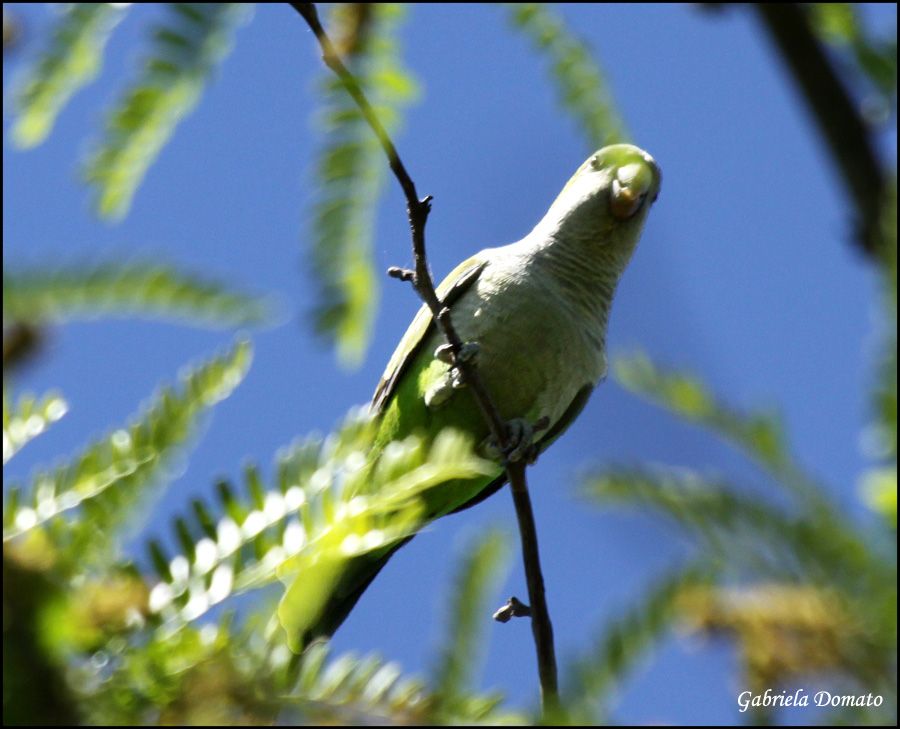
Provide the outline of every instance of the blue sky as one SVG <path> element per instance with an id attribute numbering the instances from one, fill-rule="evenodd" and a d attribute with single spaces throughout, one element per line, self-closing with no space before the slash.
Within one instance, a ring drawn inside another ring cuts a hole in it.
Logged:
<path id="1" fill-rule="evenodd" d="M 664 171 L 663 190 L 616 297 L 608 337 L 612 354 L 642 348 L 659 362 L 692 369 L 739 407 L 770 406 L 782 412 L 795 454 L 854 516 L 864 520 L 856 483 L 867 462 L 858 437 L 869 418 L 867 393 L 878 324 L 877 278 L 849 243 L 851 227 L 842 188 L 804 109 L 751 14 L 742 6 L 711 14 L 692 6 L 586 5 L 560 5 L 560 12 L 597 53 L 633 139 L 655 157 Z M 4 264 L 151 256 L 252 291 L 282 296 L 287 323 L 252 334 L 257 354 L 249 376 L 233 396 L 218 406 L 182 473 L 151 511 L 145 534 L 164 533 L 170 515 L 195 495 L 211 493 L 216 476 L 237 476 L 247 459 L 269 467 L 277 449 L 301 434 L 331 429 L 351 406 L 365 402 L 418 303 L 407 286 L 384 279 L 373 345 L 361 368 L 348 373 L 312 334 L 307 315 L 316 291 L 306 259 L 317 134 L 311 121 L 321 69 L 312 39 L 299 17 L 283 5 L 260 5 L 195 112 L 185 120 L 150 171 L 126 220 L 112 227 L 93 218 L 75 170 L 105 108 L 133 73 L 145 22 L 159 9 L 137 7 L 112 36 L 102 77 L 72 100 L 46 144 L 25 154 L 3 142 Z M 431 264 L 437 277 L 480 248 L 512 242 L 527 233 L 589 151 L 574 121 L 559 109 L 543 62 L 511 28 L 498 5 L 413 6 L 402 31 L 402 54 L 423 88 L 396 141 L 420 191 L 436 197 L 427 235 Z M 599 511 L 576 497 L 577 475 L 593 465 L 650 462 L 695 466 L 771 494 L 771 483 L 726 446 L 626 393 L 611 381 L 600 387 L 580 419 L 529 473 L 561 663 L 587 648 L 605 620 L 628 608 L 655 579 L 690 556 L 690 547 L 667 523 L 634 513 Z M 164 380 L 231 341 L 231 335 L 143 320 L 77 323 L 53 331 L 43 357 L 23 376 L 19 389 L 61 388 L 71 407 L 66 417 L 16 457 L 6 475 L 21 477 L 127 418 Z M 498 525 L 514 536 L 515 516 L 505 490 L 471 511 L 439 521 L 395 556 L 334 639 L 335 650 L 375 650 L 415 673 L 427 669 L 440 639 L 445 598 L 461 547 L 482 529 Z M 693 639 L 670 640 L 624 685 L 616 716 L 623 722 L 728 723 L 738 720 L 739 661 L 727 645 Z M 517 703 L 536 695 L 537 683 L 529 625 L 489 623 L 482 687 L 502 689 Z M 391 179 L 379 206 L 375 248 L 379 269 L 411 263 L 403 197 Z M 48 24 L 44 7 L 12 6 L 24 21 L 25 44 L 4 67 L 4 84 Z M 526 592 L 517 552 L 508 580 L 496 590 L 496 602 Z M 873 24 L 886 29 L 896 24 L 896 5 L 867 9 Z M 896 153 L 896 137 L 880 139 L 886 153 Z"/>

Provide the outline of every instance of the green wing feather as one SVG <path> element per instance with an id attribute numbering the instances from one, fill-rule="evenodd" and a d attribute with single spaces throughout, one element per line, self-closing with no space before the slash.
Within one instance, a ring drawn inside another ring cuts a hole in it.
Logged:
<path id="1" fill-rule="evenodd" d="M 428 337 L 434 325 L 434 320 L 428 307 L 423 305 L 417 313 L 394 352 L 376 388 L 372 401 L 372 411 L 377 414 L 383 413 L 403 374 L 411 363 L 416 359 L 424 342 Z M 444 306 L 450 306 L 462 296 L 477 279 L 489 261 L 481 259 L 477 254 L 458 265 L 441 283 L 435 291 Z"/>

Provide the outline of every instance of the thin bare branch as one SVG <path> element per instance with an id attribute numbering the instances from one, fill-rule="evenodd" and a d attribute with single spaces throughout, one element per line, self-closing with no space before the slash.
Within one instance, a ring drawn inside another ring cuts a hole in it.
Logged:
<path id="1" fill-rule="evenodd" d="M 878 253 L 880 208 L 884 197 L 886 177 L 877 157 L 871 132 L 828 55 L 813 31 L 805 8 L 795 3 L 761 4 L 754 6 L 764 26 L 802 93 L 826 142 L 856 208 L 857 241 L 862 250 L 871 258 Z"/>
<path id="2" fill-rule="evenodd" d="M 314 3 L 291 3 L 292 7 L 303 17 L 315 35 L 322 49 L 324 63 L 335 72 L 357 104 L 375 134 L 406 197 L 408 218 L 411 230 L 415 267 L 415 271 L 393 268 L 388 272 L 391 276 L 411 283 L 419 296 L 429 308 L 450 347 L 451 363 L 460 373 L 471 390 L 496 442 L 505 454 L 511 446 L 510 431 L 493 401 L 473 361 L 459 356 L 464 343 L 453 325 L 449 308 L 444 307 L 438 296 L 428 267 L 425 246 L 425 228 L 431 207 L 431 196 L 419 198 L 415 185 L 402 162 L 394 145 L 355 78 L 341 60 L 320 22 Z M 519 524 L 532 616 L 532 626 L 536 647 L 544 711 L 558 704 L 558 685 L 552 627 L 545 597 L 533 511 L 528 493 L 524 461 L 505 462 Z"/>

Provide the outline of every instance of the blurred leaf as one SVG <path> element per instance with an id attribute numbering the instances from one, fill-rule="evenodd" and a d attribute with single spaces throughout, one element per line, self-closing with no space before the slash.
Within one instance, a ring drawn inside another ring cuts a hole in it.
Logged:
<path id="1" fill-rule="evenodd" d="M 609 87 L 597 62 L 586 45 L 569 30 L 560 16 L 545 4 L 535 3 L 513 3 L 508 6 L 513 26 L 528 36 L 537 52 L 546 56 L 551 64 L 551 71 L 561 104 L 570 111 L 582 128 L 591 151 L 608 144 L 627 141 L 629 136 L 614 103 Z"/>
<path id="2" fill-rule="evenodd" d="M 9 400 L 5 389 L 3 395 L 3 460 L 4 464 L 29 441 L 41 433 L 52 423 L 60 419 L 66 412 L 68 408 L 67 404 L 61 396 L 55 393 L 46 394 L 39 400 L 30 395 L 21 395 L 13 405 Z"/>
<path id="3" fill-rule="evenodd" d="M 79 581 L 56 600 L 47 605 L 41 617 L 41 632 L 47 645 L 52 645 L 55 653 L 64 656 L 100 649 L 114 636 L 123 635 L 143 626 L 147 610 L 148 589 L 142 579 L 136 574 L 120 569 L 100 578 L 94 577 Z"/>
<path id="4" fill-rule="evenodd" d="M 60 598 L 63 589 L 46 575 L 43 569 L 21 563 L 4 549 L 3 558 L 3 723 L 7 726 L 41 725 L 56 726 L 73 726 L 79 724 L 79 706 L 64 680 L 64 667 L 47 644 L 43 631 L 42 619 L 44 608 Z"/>
<path id="5" fill-rule="evenodd" d="M 4 374 L 8 379 L 11 374 L 33 359 L 40 350 L 43 344 L 43 333 L 35 326 L 17 322 L 3 323 L 3 364 Z"/>
<path id="6" fill-rule="evenodd" d="M 243 4 L 211 3 L 199 4 L 173 3 L 166 5 L 168 12 L 166 24 L 155 29 L 149 54 L 144 60 L 142 71 L 107 117 L 105 137 L 95 148 L 86 164 L 85 180 L 96 188 L 98 214 L 105 218 L 121 218 L 127 213 L 134 195 L 146 172 L 170 137 L 178 123 L 194 108 L 213 69 L 230 51 L 234 30 L 246 14 L 247 6 Z"/>
<path id="7" fill-rule="evenodd" d="M 94 3 L 71 3 L 58 6 L 59 16 L 50 34 L 49 44 L 26 70 L 13 92 L 13 103 L 15 119 L 12 129 L 13 138 L 17 146 L 25 148 L 38 145 L 48 136 L 59 113 L 72 96 L 81 88 L 94 79 L 99 72 L 107 40 L 114 27 L 124 16 L 125 10 L 122 4 Z M 4 28 L 6 28 L 6 14 L 4 10 Z"/>
<path id="8" fill-rule="evenodd" d="M 788 459 L 781 423 L 775 416 L 763 413 L 743 414 L 717 401 L 703 383 L 693 375 L 659 369 L 645 354 L 617 357 L 613 364 L 613 371 L 618 383 L 628 390 L 645 398 L 686 420 L 704 425 L 714 432 L 731 440 L 769 468 L 775 470 L 781 469 Z"/>
<path id="9" fill-rule="evenodd" d="M 685 420 L 704 426 L 718 436 L 732 443 L 769 471 L 780 485 L 787 487 L 808 504 L 826 515 L 833 510 L 821 489 L 793 460 L 788 449 L 781 420 L 776 414 L 762 411 L 743 413 L 716 399 L 704 384 L 693 375 L 674 371 L 667 371 L 657 366 L 645 354 L 616 357 L 613 362 L 614 377 L 620 385 Z"/>
<path id="10" fill-rule="evenodd" d="M 702 540 L 711 561 L 720 561 L 732 571 L 801 576 L 822 581 L 853 580 L 861 573 L 870 574 L 875 563 L 864 542 L 843 523 L 828 519 L 818 511 L 814 517 L 796 509 L 779 507 L 752 495 L 744 495 L 721 483 L 707 479 L 687 469 L 659 468 L 652 470 L 610 468 L 589 478 L 584 487 L 587 494 L 601 504 L 622 503 L 657 511 L 675 520 L 692 535 Z"/>
<path id="11" fill-rule="evenodd" d="M 508 544 L 500 532 L 488 532 L 477 540 L 470 549 L 455 578 L 452 595 L 448 603 L 449 624 L 445 630 L 445 638 L 439 662 L 433 670 L 434 700 L 431 720 L 439 723 L 458 712 L 457 706 L 470 688 L 467 684 L 474 680 L 476 665 L 485 643 L 482 637 L 486 626 L 490 624 L 488 600 L 498 589 L 500 574 L 508 557 Z"/>
<path id="12" fill-rule="evenodd" d="M 881 514 L 895 530 L 897 526 L 897 469 L 896 465 L 877 469 L 872 469 L 865 474 L 861 484 L 863 499 L 871 509 Z"/>
<path id="13" fill-rule="evenodd" d="M 311 646 L 303 653 L 298 678 L 285 697 L 286 708 L 295 707 L 296 713 L 286 713 L 282 717 L 292 724 L 301 723 L 315 725 L 339 724 L 348 725 L 425 725 L 429 723 L 434 699 L 420 680 L 403 677 L 399 665 L 386 663 L 376 656 L 358 656 L 349 652 L 331 659 L 327 645 L 319 643 Z M 523 719 L 510 713 L 495 710 L 496 700 L 467 693 L 465 701 L 460 701 L 455 714 L 446 717 L 451 725 L 502 724 L 519 724 Z"/>
<path id="14" fill-rule="evenodd" d="M 82 703 L 87 713 L 84 724 L 109 726 L 134 725 L 214 726 L 272 724 L 277 714 L 277 702 L 269 685 L 274 685 L 274 672 L 248 629 L 235 625 L 231 615 L 227 615 L 215 623 L 180 631 L 176 634 L 163 636 L 156 632 L 143 635 L 128 644 L 113 638 L 108 644 L 108 650 L 94 654 L 108 659 L 82 662 L 72 678 L 86 696 Z"/>
<path id="15" fill-rule="evenodd" d="M 91 557 L 113 542 L 115 530 L 134 510 L 153 482 L 165 478 L 164 466 L 176 447 L 188 440 L 201 413 L 230 394 L 246 374 L 251 358 L 250 342 L 240 341 L 229 352 L 208 362 L 185 375 L 181 393 L 165 387 L 131 424 L 90 445 L 71 461 L 55 468 L 38 471 L 24 493 L 15 483 L 7 492 L 4 507 L 4 543 L 46 524 L 48 534 L 62 557 L 80 569 L 87 568 Z M 78 515 L 64 523 L 55 518 L 78 507 L 82 509 Z"/>
<path id="16" fill-rule="evenodd" d="M 879 465 L 869 469 L 863 476 L 861 483 L 863 500 L 872 509 L 881 514 L 895 530 L 897 525 L 897 278 L 897 206 L 896 183 L 893 179 L 884 200 L 881 224 L 881 246 L 879 258 L 882 282 L 883 319 L 876 374 L 876 382 L 873 393 L 875 420 L 865 434 L 865 442 L 871 455 L 878 461 Z"/>
<path id="17" fill-rule="evenodd" d="M 867 640 L 861 625 L 852 615 L 840 595 L 821 587 L 772 583 L 758 583 L 745 587 L 698 586 L 681 594 L 676 603 L 682 616 L 693 629 L 714 635 L 726 635 L 736 640 L 742 654 L 750 689 L 760 692 L 809 675 L 837 669 L 850 670 L 864 652 L 862 648 Z"/>
<path id="18" fill-rule="evenodd" d="M 874 393 L 876 418 L 875 431 L 877 451 L 874 455 L 881 460 L 892 461 L 896 467 L 897 447 L 897 217 L 897 194 L 896 183 L 894 179 L 889 186 L 884 202 L 881 223 L 881 238 L 882 244 L 879 257 L 882 277 L 882 295 L 884 319 L 877 374 L 877 382 Z"/>
<path id="19" fill-rule="evenodd" d="M 335 582 L 348 570 L 386 551 L 422 526 L 422 497 L 430 488 L 456 478 L 468 478 L 493 472 L 493 465 L 474 456 L 468 440 L 458 433 L 446 430 L 429 446 L 415 437 L 386 446 L 374 467 L 368 460 L 376 430 L 370 416 L 353 413 L 338 431 L 326 439 L 314 436 L 277 454 L 275 488 L 265 488 L 256 469 L 248 468 L 245 478 L 247 496 L 241 499 L 229 483 L 219 483 L 220 508 L 195 502 L 193 515 L 177 523 L 183 554 L 170 559 L 158 544 L 151 547 L 159 579 L 150 596 L 150 608 L 172 630 L 197 619 L 230 595 L 268 585 L 279 579 L 288 587 L 277 613 L 292 646 L 297 647 L 304 631 L 318 618 Z"/>
<path id="20" fill-rule="evenodd" d="M 570 669 L 571 676 L 562 696 L 560 721 L 567 724 L 584 724 L 609 723 L 610 702 L 615 698 L 628 673 L 636 668 L 637 663 L 662 641 L 668 631 L 679 618 L 678 601 L 680 595 L 698 585 L 707 583 L 712 577 L 710 566 L 697 563 L 668 575 L 651 588 L 649 592 L 620 616 L 609 623 L 592 649 L 577 660 Z"/>
<path id="21" fill-rule="evenodd" d="M 832 45 L 849 48 L 859 69 L 874 87 L 890 101 L 896 99 L 897 71 L 897 57 L 896 30 L 892 38 L 874 38 L 866 30 L 860 16 L 860 9 L 856 4 L 844 3 L 813 3 L 809 5 L 813 26 L 820 36 Z"/>
<path id="22" fill-rule="evenodd" d="M 421 680 L 402 678 L 399 665 L 384 662 L 376 656 L 358 657 L 352 653 L 329 659 L 330 649 L 322 643 L 311 646 L 303 655 L 302 664 L 296 685 L 286 699 L 288 705 L 295 704 L 306 722 L 327 723 L 340 716 L 340 723 L 370 723 L 375 717 L 387 723 L 398 724 L 416 723 L 416 717 L 420 716 L 428 701 Z"/>
<path id="23" fill-rule="evenodd" d="M 345 366 L 358 366 L 367 348 L 379 297 L 379 280 L 374 268 L 372 245 L 375 227 L 376 205 L 388 165 L 376 138 L 343 85 L 326 69 L 321 85 L 323 96 L 322 122 L 324 141 L 318 156 L 316 172 L 318 188 L 314 205 L 311 248 L 313 266 L 319 291 L 314 317 L 317 331 L 336 344 L 338 360 Z M 354 75 L 389 132 L 398 128 L 399 109 L 410 102 L 416 91 L 416 84 L 401 64 L 396 39 L 404 11 L 399 4 L 335 4 L 331 17 L 332 33 L 337 48 L 347 56 L 343 60 Z"/>
<path id="24" fill-rule="evenodd" d="M 5 320 L 38 324 L 52 323 L 82 318 L 132 316 L 159 316 L 172 317 L 200 325 L 219 327 L 257 324 L 271 317 L 271 311 L 267 301 L 231 291 L 224 286 L 181 273 L 172 268 L 148 261 L 131 263 L 111 263 L 95 266 L 70 265 L 65 267 L 3 270 L 3 307 Z"/>

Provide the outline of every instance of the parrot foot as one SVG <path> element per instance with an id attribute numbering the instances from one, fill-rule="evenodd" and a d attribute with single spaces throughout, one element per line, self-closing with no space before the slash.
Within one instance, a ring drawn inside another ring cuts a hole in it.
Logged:
<path id="1" fill-rule="evenodd" d="M 547 428 L 549 424 L 549 418 L 543 417 L 533 424 L 522 418 L 513 418 L 506 423 L 507 431 L 507 443 L 505 449 L 500 448 L 491 436 L 482 443 L 482 448 L 491 458 L 505 462 L 517 462 L 523 460 L 529 464 L 536 462 L 539 453 L 537 445 L 534 441 L 534 435 L 538 432 Z"/>
<path id="2" fill-rule="evenodd" d="M 464 373 L 456 364 L 460 363 L 464 364 L 474 362 L 480 349 L 478 344 L 474 342 L 469 342 L 462 345 L 458 353 L 454 356 L 452 344 L 442 344 L 434 350 L 434 357 L 438 360 L 451 366 L 448 372 L 427 391 L 423 397 L 427 408 L 432 409 L 439 407 L 452 396 L 453 392 L 466 386 L 467 382 Z"/>
<path id="3" fill-rule="evenodd" d="M 464 364 L 474 362 L 480 349 L 479 345 L 475 342 L 467 342 L 462 345 L 458 354 L 454 357 L 452 344 L 446 343 L 437 347 L 434 352 L 434 357 L 440 361 L 452 366 L 458 362 Z"/>
<path id="4" fill-rule="evenodd" d="M 442 377 L 426 391 L 423 398 L 425 404 L 428 409 L 436 409 L 450 399 L 456 389 L 453 383 L 453 378 L 448 374 Z"/>

